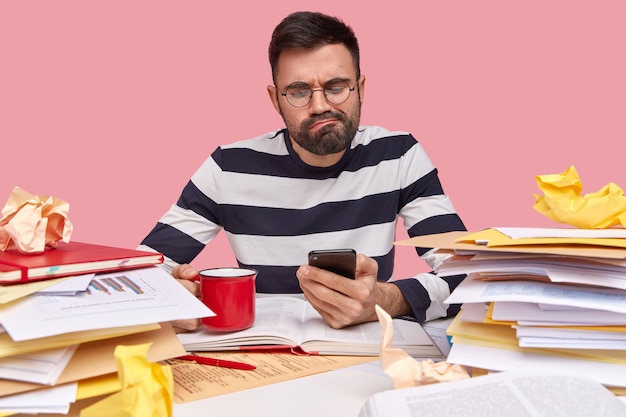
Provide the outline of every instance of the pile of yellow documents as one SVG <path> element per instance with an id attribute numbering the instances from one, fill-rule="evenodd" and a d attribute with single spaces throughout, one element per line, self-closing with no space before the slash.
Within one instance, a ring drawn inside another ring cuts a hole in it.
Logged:
<path id="1" fill-rule="evenodd" d="M 591 377 L 611 389 L 622 390 L 626 388 L 626 310 L 626 229 L 522 228 L 487 228 L 478 232 L 453 232 L 412 238 L 395 244 L 437 248 L 439 252 L 451 255 L 436 272 L 441 275 L 467 274 L 467 278 L 455 289 L 446 301 L 451 304 L 462 304 L 462 309 L 447 330 L 453 341 L 447 362 L 494 371 L 541 369 L 552 369 Z"/>
<path id="2" fill-rule="evenodd" d="M 161 269 L 154 266 L 120 272 L 76 276 L 16 285 L 0 286 L 0 405 L 0 417 L 14 414 L 77 415 L 73 410 L 79 410 L 83 416 L 102 415 L 97 407 L 99 402 L 117 396 L 106 405 L 107 414 L 123 416 L 138 415 L 170 416 L 173 393 L 173 380 L 171 370 L 160 366 L 158 362 L 184 355 L 185 350 L 168 321 L 212 315 L 208 308 Z M 145 390 L 145 385 L 158 394 L 148 401 L 132 400 L 135 407 L 153 407 L 164 412 L 143 414 L 144 410 L 130 409 L 125 413 L 115 413 L 111 406 L 111 401 L 121 406 L 130 404 L 120 399 L 126 391 L 136 399 L 138 390 Z"/>

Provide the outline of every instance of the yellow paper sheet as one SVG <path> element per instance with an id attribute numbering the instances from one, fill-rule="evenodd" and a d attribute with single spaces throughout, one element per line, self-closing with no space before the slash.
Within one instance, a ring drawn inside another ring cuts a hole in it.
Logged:
<path id="1" fill-rule="evenodd" d="M 114 351 L 117 345 L 124 344 L 133 344 L 152 343 L 148 355 L 150 361 L 160 361 L 185 354 L 185 350 L 169 323 L 162 323 L 161 327 L 155 330 L 146 331 L 117 337 L 83 343 L 78 348 L 56 383 L 61 384 L 77 381 L 85 381 L 98 376 L 111 374 L 117 369 L 114 357 Z M 25 382 L 0 379 L 0 393 L 5 395 L 41 389 L 41 385 Z M 95 392 L 90 395 L 99 395 L 99 392 Z"/>
<path id="2" fill-rule="evenodd" d="M 447 332 L 452 338 L 452 343 L 458 342 L 466 344 L 504 349 L 522 352 L 536 353 L 566 357 L 581 358 L 597 361 L 620 364 L 626 365 L 626 358 L 622 350 L 569 349 L 526 348 L 518 346 L 518 341 L 515 330 L 508 326 L 481 323 L 463 322 L 458 315 L 452 322 L 448 328 Z"/>
<path id="3" fill-rule="evenodd" d="M 394 244 L 399 245 L 430 248 L 439 248 L 449 250 L 475 252 L 491 252 L 514 253 L 537 254 L 549 254 L 553 255 L 585 257 L 607 259 L 626 259 L 626 250 L 619 248 L 580 245 L 576 246 L 568 245 L 521 245 L 489 247 L 487 245 L 477 244 L 467 237 L 480 232 L 471 232 L 456 231 L 429 235 L 419 236 L 404 240 L 394 242 Z"/>
<path id="4" fill-rule="evenodd" d="M 6 357 L 18 354 L 38 351 L 42 350 L 68 346 L 91 341 L 104 339 L 153 330 L 160 328 L 159 323 L 149 323 L 151 324 L 129 326 L 106 329 L 89 330 L 64 334 L 37 339 L 18 342 L 14 342 L 7 333 L 0 334 L 0 357 Z"/>
<path id="5" fill-rule="evenodd" d="M 69 279 L 69 277 L 65 277 L 61 278 L 51 279 L 40 281 L 36 281 L 23 284 L 9 285 L 0 285 L 0 304 L 5 304 L 27 296 Z"/>
<path id="6" fill-rule="evenodd" d="M 135 345 L 118 345 L 115 349 L 115 355 L 121 387 L 121 390 L 81 410 L 81 417 L 96 417 L 105 416 L 128 417 L 144 416 L 159 417 L 171 417 L 173 409 L 173 375 L 169 366 L 149 361 L 147 357 L 147 353 L 151 343 Z"/>
<path id="7" fill-rule="evenodd" d="M 316 355 L 306 356 L 287 353 L 247 352 L 210 352 L 206 356 L 256 365 L 256 370 L 241 370 L 203 365 L 192 362 L 173 359 L 164 362 L 172 366 L 175 384 L 174 391 L 174 402 L 182 403 L 276 383 L 360 364 L 378 360 L 378 357 L 358 356 L 328 356 Z"/>
<path id="8" fill-rule="evenodd" d="M 582 195 L 583 187 L 577 172 L 574 166 L 570 166 L 567 170 L 561 173 L 536 176 L 537 185 L 544 195 L 534 195 L 536 200 L 534 209 L 540 213 L 555 221 L 572 225 L 579 228 L 604 229 L 619 225 L 626 227 L 626 198 L 621 188 L 613 183 L 609 183 L 596 192 Z"/>
<path id="9" fill-rule="evenodd" d="M 77 400 L 87 399 L 113 393 L 119 391 L 122 387 L 117 373 L 110 373 L 112 374 L 101 375 L 99 376 L 78 381 L 78 387 L 76 397 Z"/>
<path id="10" fill-rule="evenodd" d="M 626 248 L 626 239 L 612 238 L 566 238 L 562 237 L 540 238 L 512 238 L 497 230 L 489 228 L 481 231 L 465 235 L 458 239 L 459 242 L 476 243 L 483 241 L 487 242 L 486 246 L 494 248 L 504 246 L 531 245 L 576 245 L 599 246 L 603 246 L 619 248 Z"/>
<path id="11" fill-rule="evenodd" d="M 517 325 L 517 321 L 497 321 L 492 318 L 494 306 L 494 302 L 490 302 L 489 304 L 488 302 L 488 308 L 484 319 L 484 323 L 489 324 L 510 326 Z"/>

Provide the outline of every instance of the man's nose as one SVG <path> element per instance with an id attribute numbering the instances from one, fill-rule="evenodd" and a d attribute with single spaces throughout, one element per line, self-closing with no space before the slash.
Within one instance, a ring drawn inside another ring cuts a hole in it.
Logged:
<path id="1" fill-rule="evenodd" d="M 326 99 L 324 89 L 319 89 L 315 89 L 311 90 L 311 100 L 309 104 L 311 112 L 315 114 L 320 114 L 328 111 L 331 107 Z"/>

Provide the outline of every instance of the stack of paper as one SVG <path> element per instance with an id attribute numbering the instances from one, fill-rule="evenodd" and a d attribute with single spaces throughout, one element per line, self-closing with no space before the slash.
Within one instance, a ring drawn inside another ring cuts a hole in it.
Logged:
<path id="1" fill-rule="evenodd" d="M 135 345 L 149 343 L 148 360 L 155 362 L 183 355 L 185 351 L 168 321 L 204 317 L 214 313 L 158 266 L 144 268 L 97 274 L 90 274 L 16 285 L 0 286 L 0 323 L 3 329 L 0 333 L 0 414 L 16 412 L 31 413 L 67 413 L 72 403 L 78 400 L 111 393 L 120 389 L 114 352 L 117 345 Z"/>
<path id="2" fill-rule="evenodd" d="M 626 388 L 626 334 L 626 229 L 593 230 L 579 229 L 495 228 L 475 233 L 454 232 L 415 238 L 396 243 L 421 247 L 437 247 L 439 251 L 452 254 L 437 272 L 442 275 L 469 274 L 455 290 L 445 302 L 462 305 L 462 310 L 448 329 L 453 344 L 448 358 L 449 362 L 496 371 L 537 369 L 576 370 L 609 387 Z"/>
<path id="3" fill-rule="evenodd" d="M 466 416 L 499 417 L 510 414 L 517 416 L 586 416 L 623 417 L 626 413 L 626 404 L 618 399 L 602 385 L 583 376 L 542 371 L 528 371 L 524 372 L 504 372 L 459 380 L 379 392 L 373 395 L 365 402 L 358 416 L 369 417 L 455 416 L 462 415 Z"/>

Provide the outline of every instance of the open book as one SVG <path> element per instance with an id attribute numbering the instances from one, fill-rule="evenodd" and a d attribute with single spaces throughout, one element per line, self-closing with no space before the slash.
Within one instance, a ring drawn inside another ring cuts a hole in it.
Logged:
<path id="1" fill-rule="evenodd" d="M 579 376 L 554 374 L 546 373 L 531 373 L 505 372 L 476 377 L 469 379 L 379 392 L 370 397 L 362 407 L 358 417 L 408 417 L 425 415 L 450 416 L 455 415 L 489 417 L 498 417 L 509 414 L 514 410 L 514 415 L 522 417 L 564 416 L 583 417 L 601 416 L 606 417 L 620 417 L 626 415 L 626 404 L 598 382 Z"/>
<path id="2" fill-rule="evenodd" d="M 270 296 L 257 298 L 255 323 L 251 328 L 241 331 L 224 334 L 205 330 L 178 334 L 179 339 L 188 351 L 252 350 L 265 345 L 274 346 L 297 347 L 311 354 L 368 356 L 378 356 L 381 342 L 381 331 L 379 322 L 364 323 L 341 329 L 334 329 L 327 325 L 322 318 L 306 300 L 295 296 Z M 395 318 L 393 347 L 402 349 L 410 355 L 415 357 L 437 359 L 443 358 L 442 353 L 419 323 Z"/>

